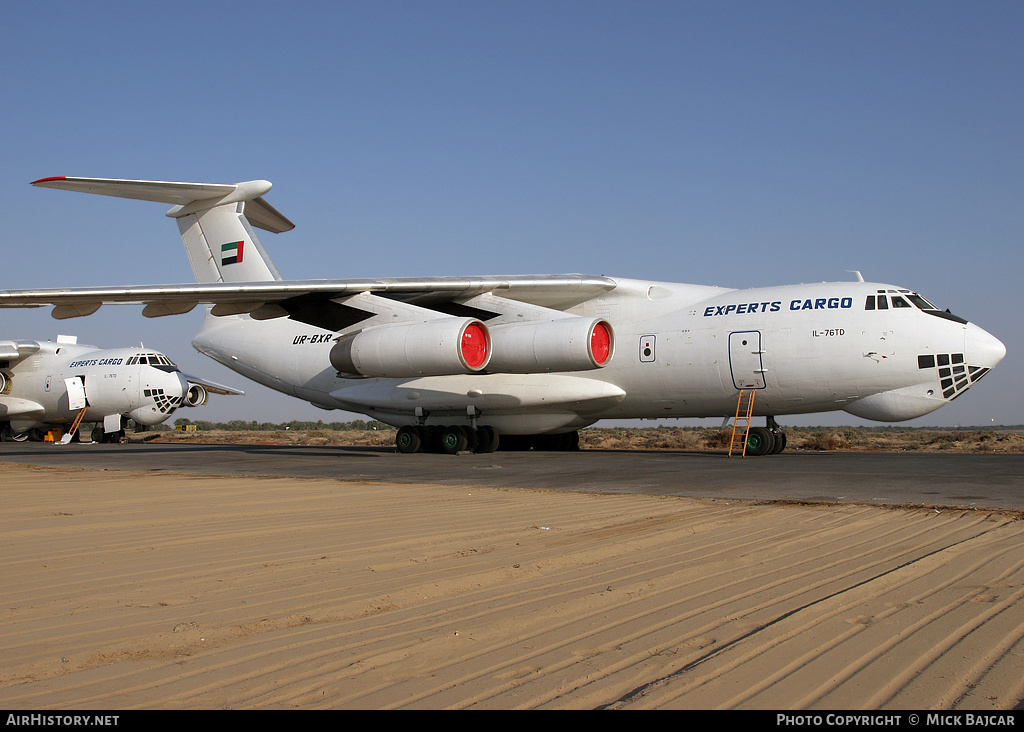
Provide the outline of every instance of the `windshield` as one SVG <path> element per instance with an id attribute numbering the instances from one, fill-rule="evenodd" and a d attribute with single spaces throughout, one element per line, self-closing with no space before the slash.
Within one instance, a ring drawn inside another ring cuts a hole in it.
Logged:
<path id="1" fill-rule="evenodd" d="M 968 321 L 958 316 L 954 315 L 948 310 L 942 311 L 917 293 L 903 293 L 915 306 L 931 315 L 946 319 L 961 324 L 966 324 Z"/>
<path id="2" fill-rule="evenodd" d="M 915 293 L 907 294 L 907 298 L 915 305 L 922 310 L 936 310 L 937 308 L 923 297 Z"/>
<path id="3" fill-rule="evenodd" d="M 127 362 L 128 365 L 137 364 L 151 365 L 157 367 L 162 367 L 161 370 L 168 371 L 173 371 L 177 370 L 177 366 L 164 355 L 157 353 L 149 353 L 132 356 Z"/>

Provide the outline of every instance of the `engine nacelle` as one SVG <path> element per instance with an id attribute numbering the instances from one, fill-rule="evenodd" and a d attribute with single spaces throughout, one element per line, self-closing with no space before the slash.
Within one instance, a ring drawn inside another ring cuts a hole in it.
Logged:
<path id="1" fill-rule="evenodd" d="M 190 384 L 188 390 L 184 397 L 183 402 L 184 406 L 193 407 L 201 406 L 207 403 L 208 396 L 208 392 L 203 386 L 196 384 Z"/>
<path id="2" fill-rule="evenodd" d="M 406 377 L 452 375 L 478 372 L 487 367 L 491 354 L 491 341 L 489 331 L 481 321 L 471 318 L 448 317 L 439 320 L 403 322 L 370 328 L 340 339 L 330 352 L 330 361 L 339 372 L 374 377 Z"/>
<path id="3" fill-rule="evenodd" d="M 498 325 L 490 329 L 494 352 L 487 371 L 497 373 L 535 373 L 580 371 L 604 367 L 610 362 L 614 348 L 613 330 L 607 321 L 595 318 L 572 317 L 547 321 L 531 321 Z"/>

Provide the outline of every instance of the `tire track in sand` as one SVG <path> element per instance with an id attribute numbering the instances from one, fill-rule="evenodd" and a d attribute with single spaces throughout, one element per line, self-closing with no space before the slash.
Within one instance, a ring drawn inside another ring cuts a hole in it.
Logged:
<path id="1" fill-rule="evenodd" d="M 146 477 L 147 496 L 139 496 L 140 476 L 12 470 L 4 494 L 11 511 L 0 519 L 3 659 L 0 702 L 10 708 L 323 707 L 380 708 L 827 707 L 1007 708 L 1022 697 L 1021 631 L 1012 621 L 1021 615 L 1024 555 L 1020 521 L 972 512 L 766 505 L 480 488 L 345 483 L 312 480 Z"/>

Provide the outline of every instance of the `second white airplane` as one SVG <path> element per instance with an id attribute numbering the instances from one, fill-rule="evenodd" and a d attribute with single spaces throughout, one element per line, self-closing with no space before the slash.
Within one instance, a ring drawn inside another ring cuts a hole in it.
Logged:
<path id="1" fill-rule="evenodd" d="M 242 392 L 182 373 L 164 354 L 141 346 L 111 349 L 79 344 L 76 337 L 61 335 L 56 341 L 10 340 L 0 341 L 0 441 L 44 440 L 53 429 L 63 433 L 62 443 L 78 437 L 81 441 L 116 442 L 125 440 L 125 425 L 132 419 L 139 431 L 163 423 L 181 406 L 193 407 L 205 404 L 209 393 L 238 394 Z M 91 432 L 81 439 L 87 424 Z"/>
<path id="2" fill-rule="evenodd" d="M 786 444 L 777 416 L 838 410 L 885 423 L 921 417 L 960 396 L 1005 357 L 1005 345 L 976 325 L 939 308 L 909 288 L 861 281 L 783 286 L 744 290 L 586 275 L 503 276 L 364 280 L 283 280 L 252 228 L 278 233 L 294 226 L 263 199 L 271 183 L 210 184 L 61 177 L 34 181 L 36 186 L 175 204 L 167 214 L 177 222 L 197 284 L 0 291 L 0 307 L 52 306 L 56 319 L 89 315 L 106 303 L 137 303 L 148 317 L 179 314 L 205 304 L 207 317 L 192 343 L 196 349 L 250 379 L 323 408 L 358 412 L 399 427 L 397 446 L 400 451 L 492 451 L 500 444 L 541 449 L 574 449 L 579 429 L 603 419 L 735 416 L 740 392 L 756 392 L 753 414 L 765 417 L 766 425 L 749 430 L 747 455 L 779 452 Z"/>

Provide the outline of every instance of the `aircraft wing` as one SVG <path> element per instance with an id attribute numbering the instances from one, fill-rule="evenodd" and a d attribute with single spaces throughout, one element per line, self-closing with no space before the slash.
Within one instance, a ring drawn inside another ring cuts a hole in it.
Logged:
<path id="1" fill-rule="evenodd" d="M 144 317 L 157 317 L 188 312 L 198 305 L 211 306 L 212 316 L 248 314 L 257 321 L 283 317 L 338 332 L 384 312 L 393 313 L 397 302 L 408 319 L 434 318 L 437 314 L 486 319 L 495 317 L 556 319 L 564 316 L 561 312 L 616 288 L 615 279 L 582 274 L 327 280 L 283 280 L 252 235 L 239 220 L 239 216 L 256 227 L 279 233 L 295 226 L 262 198 L 271 188 L 270 181 L 254 180 L 231 184 L 70 177 L 60 176 L 33 181 L 33 186 L 174 204 L 167 215 L 177 220 L 190 261 L 198 267 L 197 284 L 0 291 L 0 307 L 53 307 L 52 316 L 60 319 L 90 315 L 106 303 L 142 304 Z M 242 268 L 224 272 L 221 267 L 243 265 L 242 256 L 222 255 L 234 240 L 249 241 L 256 254 L 247 257 Z M 218 260 L 205 237 L 209 235 L 229 243 L 218 247 Z"/>
<path id="2" fill-rule="evenodd" d="M 191 384 L 197 384 L 204 387 L 208 392 L 223 395 L 244 395 L 243 391 L 237 390 L 230 387 L 224 386 L 205 379 L 182 373 L 181 375 Z"/>
<path id="3" fill-rule="evenodd" d="M 36 402 L 22 398 L 5 395 L 0 395 L 0 418 L 7 419 L 13 416 L 41 416 L 45 414 L 45 408 Z"/>
<path id="4" fill-rule="evenodd" d="M 188 312 L 199 304 L 213 305 L 212 315 L 219 316 L 247 313 L 258 320 L 285 317 L 336 331 L 369 317 L 359 307 L 346 305 L 346 300 L 366 294 L 442 311 L 479 295 L 491 294 L 556 310 L 563 310 L 608 292 L 616 287 L 615 280 L 602 276 L 570 274 L 566 275 L 529 275 L 505 277 L 490 276 L 469 278 L 453 277 L 332 280 L 279 280 L 244 283 L 214 283 L 0 291 L 0 307 L 19 308 L 53 306 L 53 318 L 62 319 L 91 315 L 104 304 L 141 304 L 144 316 L 157 317 Z"/>
<path id="5" fill-rule="evenodd" d="M 39 343 L 34 341 L 20 340 L 4 340 L 0 342 L 0 359 L 10 362 L 14 362 L 19 361 L 36 352 L 40 349 Z"/>

